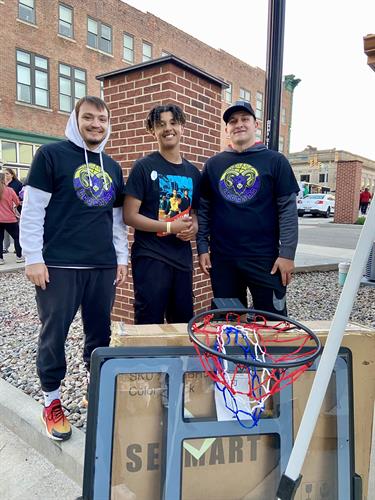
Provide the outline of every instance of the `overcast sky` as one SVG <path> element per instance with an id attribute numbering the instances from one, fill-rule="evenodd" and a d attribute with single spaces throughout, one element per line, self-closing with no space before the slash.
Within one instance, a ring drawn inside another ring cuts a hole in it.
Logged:
<path id="1" fill-rule="evenodd" d="M 323 149 L 330 148 L 343 149 L 375 160 L 375 72 L 368 67 L 363 48 L 363 36 L 375 32 L 375 0 L 286 0 L 286 15 L 283 74 L 293 74 L 302 81 L 295 90 L 291 142 L 291 152 L 299 151 L 310 145 Z M 215 48 L 221 48 L 251 65 L 265 69 L 266 63 L 268 0 L 240 0 L 222 3 L 217 0 L 191 0 L 184 2 L 165 0 L 128 0 L 127 3 L 143 11 L 152 13 Z M 236 7 L 228 11 L 229 6 Z"/>

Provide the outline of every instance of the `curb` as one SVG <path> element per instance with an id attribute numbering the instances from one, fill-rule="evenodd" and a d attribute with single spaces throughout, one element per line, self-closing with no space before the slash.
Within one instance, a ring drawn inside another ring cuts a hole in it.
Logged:
<path id="1" fill-rule="evenodd" d="M 338 269 L 338 263 L 331 263 L 329 264 L 322 264 L 310 265 L 296 266 L 294 270 L 294 273 L 310 272 L 325 271 L 337 271 Z"/>
<path id="2" fill-rule="evenodd" d="M 1 423 L 28 444 L 40 453 L 55 466 L 80 486 L 82 486 L 84 462 L 85 434 L 78 429 L 72 426 L 72 436 L 68 441 L 64 442 L 52 440 L 46 434 L 41 421 L 40 417 L 42 406 L 32 398 L 2 379 L 0 379 L 0 419 Z"/>

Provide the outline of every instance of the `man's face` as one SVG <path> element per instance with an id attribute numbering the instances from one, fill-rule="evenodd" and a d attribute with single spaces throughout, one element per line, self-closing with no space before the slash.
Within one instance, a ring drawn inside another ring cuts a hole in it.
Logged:
<path id="1" fill-rule="evenodd" d="M 253 145 L 256 141 L 256 130 L 258 126 L 258 123 L 253 116 L 245 111 L 238 111 L 233 113 L 230 117 L 225 129 L 227 134 L 231 141 L 232 146 L 235 148 L 236 146 L 245 149 Z"/>
<path id="2" fill-rule="evenodd" d="M 84 102 L 79 109 L 78 122 L 78 128 L 81 135 L 87 146 L 95 149 L 104 139 L 108 131 L 109 123 L 108 113 L 106 109 L 99 109 L 91 103 Z"/>
<path id="3" fill-rule="evenodd" d="M 152 134 L 158 142 L 160 150 L 167 149 L 172 149 L 179 145 L 180 141 L 183 131 L 183 126 L 174 119 L 172 112 L 162 112 L 160 116 L 160 121 L 154 124 L 154 129 L 153 127 Z"/>

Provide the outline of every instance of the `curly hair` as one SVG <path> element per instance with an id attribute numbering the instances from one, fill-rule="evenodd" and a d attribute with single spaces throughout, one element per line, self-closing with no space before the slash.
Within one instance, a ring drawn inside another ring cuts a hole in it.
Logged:
<path id="1" fill-rule="evenodd" d="M 148 115 L 146 119 L 146 129 L 149 133 L 153 130 L 156 124 L 160 123 L 161 119 L 161 113 L 167 112 L 171 112 L 174 120 L 181 125 L 185 125 L 186 121 L 186 117 L 182 109 L 178 106 L 174 104 L 166 104 L 164 105 L 160 105 L 156 106 L 150 110 Z"/>

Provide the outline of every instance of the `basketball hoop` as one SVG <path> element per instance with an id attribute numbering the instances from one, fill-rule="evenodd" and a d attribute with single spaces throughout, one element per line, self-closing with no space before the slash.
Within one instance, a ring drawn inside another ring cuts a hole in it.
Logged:
<path id="1" fill-rule="evenodd" d="M 225 407 L 230 413 L 244 428 L 251 428 L 257 425 L 265 408 L 266 400 L 297 380 L 313 363 L 322 350 L 319 338 L 310 329 L 296 321 L 273 313 L 248 309 L 216 309 L 196 315 L 188 324 L 188 333 L 193 343 L 205 372 L 216 385 L 216 390 L 222 393 Z"/>

